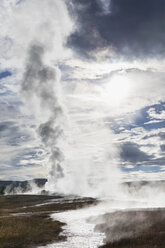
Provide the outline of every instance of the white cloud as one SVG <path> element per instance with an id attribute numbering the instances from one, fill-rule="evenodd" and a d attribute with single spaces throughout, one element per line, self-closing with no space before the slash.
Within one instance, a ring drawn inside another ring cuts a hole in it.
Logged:
<path id="1" fill-rule="evenodd" d="M 150 118 L 154 119 L 163 120 L 165 119 L 165 111 L 163 110 L 158 113 L 157 113 L 155 108 L 150 108 L 147 112 Z"/>
<path id="2" fill-rule="evenodd" d="M 144 123 L 144 125 L 152 124 L 159 123 L 163 122 L 163 120 L 151 120 L 149 121 Z"/>
<path id="3" fill-rule="evenodd" d="M 125 181 L 143 181 L 141 180 L 147 181 L 164 180 L 164 171 L 158 172 L 153 172 L 147 173 L 142 170 L 137 170 L 139 171 L 135 171 L 127 173 L 123 173 L 123 177 Z"/>

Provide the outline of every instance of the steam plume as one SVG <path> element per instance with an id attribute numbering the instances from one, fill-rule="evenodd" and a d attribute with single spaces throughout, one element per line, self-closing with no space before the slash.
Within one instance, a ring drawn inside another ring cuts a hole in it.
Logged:
<path id="1" fill-rule="evenodd" d="M 59 103 L 57 95 L 57 87 L 59 79 L 58 78 L 58 71 L 54 68 L 49 67 L 51 66 L 45 66 L 43 63 L 44 48 L 40 45 L 35 45 L 31 46 L 29 50 L 28 61 L 26 67 L 22 85 L 22 90 L 26 98 L 29 99 L 34 97 L 37 101 L 41 108 L 46 110 L 47 114 L 50 112 L 48 118 L 46 122 L 40 124 L 38 128 L 38 133 L 40 137 L 43 144 L 50 154 L 49 161 L 51 165 L 51 171 L 50 173 L 53 177 L 55 182 L 58 178 L 63 176 L 63 172 L 60 163 L 63 159 L 63 154 L 58 146 L 58 142 L 59 138 L 63 135 L 63 130 L 59 120 L 62 114 L 62 109 Z"/>
<path id="2" fill-rule="evenodd" d="M 20 3 L 16 11 L 15 16 L 13 21 L 16 28 L 13 32 L 13 36 L 16 36 L 17 40 L 22 41 L 23 47 L 22 55 L 24 55 L 24 71 L 21 88 L 23 99 L 31 114 L 34 115 L 37 127 L 36 132 L 47 153 L 48 161 L 46 162 L 49 172 L 49 184 L 51 180 L 52 189 L 53 191 L 57 190 L 56 187 L 57 179 L 62 178 L 64 175 L 63 169 L 61 165 L 64 159 L 61 142 L 64 138 L 64 130 L 65 116 L 61 98 L 60 87 L 60 80 L 61 74 L 57 64 L 58 64 L 58 60 L 68 56 L 67 51 L 64 47 L 66 40 L 66 38 L 72 30 L 72 22 L 68 14 L 68 11 L 64 1 L 44 0 L 43 1 L 35 0 L 30 2 L 26 0 Z M 26 30 L 26 41 L 22 35 L 22 30 Z M 31 22 L 33 23 L 30 30 L 28 29 Z M 24 22 L 22 25 L 22 16 L 24 16 Z M 16 49 L 18 44 L 15 44 Z M 18 40 L 18 35 L 20 36 Z"/>
<path id="3" fill-rule="evenodd" d="M 54 17 L 50 18 L 48 14 L 46 25 L 48 29 L 47 33 L 41 32 L 45 38 L 41 37 L 40 32 L 43 28 L 42 17 L 39 24 L 37 24 L 38 30 L 38 37 L 33 34 L 29 40 L 22 84 L 22 91 L 25 101 L 30 107 L 30 109 L 34 115 L 37 123 L 37 133 L 48 154 L 49 159 L 47 165 L 49 169 L 49 175 L 45 190 L 54 191 L 60 191 L 65 193 L 90 194 L 94 191 L 96 195 L 111 194 L 115 194 L 116 189 L 120 176 L 120 172 L 115 163 L 118 152 L 113 143 L 113 133 L 109 128 L 104 119 L 107 113 L 103 111 L 105 106 L 100 103 L 100 97 L 102 97 L 102 86 L 93 85 L 89 82 L 72 82 L 62 85 L 61 77 L 61 73 L 58 67 L 58 61 L 63 59 L 57 50 L 62 47 L 65 52 L 65 41 L 70 32 L 56 23 L 60 23 L 58 11 L 65 2 L 57 2 L 57 8 L 54 8 L 57 18 L 56 22 L 51 23 Z M 55 5 L 55 1 L 51 0 L 47 2 L 44 0 L 44 7 L 49 9 Z M 71 33 L 72 24 L 69 28 Z M 66 10 L 65 15 L 69 15 Z M 54 43 L 51 41 L 54 37 Z M 51 36 L 55 33 L 57 35 Z"/>

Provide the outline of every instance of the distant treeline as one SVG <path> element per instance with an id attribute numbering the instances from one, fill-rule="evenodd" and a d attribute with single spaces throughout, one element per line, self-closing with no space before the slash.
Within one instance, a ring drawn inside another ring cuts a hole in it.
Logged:
<path id="1" fill-rule="evenodd" d="M 32 190 L 33 185 L 35 185 L 40 188 L 42 188 L 45 184 L 47 181 L 47 179 L 44 179 L 40 178 L 27 181 L 29 180 L 23 181 L 0 181 L 0 193 L 1 195 L 6 193 L 9 194 L 24 193 Z"/>

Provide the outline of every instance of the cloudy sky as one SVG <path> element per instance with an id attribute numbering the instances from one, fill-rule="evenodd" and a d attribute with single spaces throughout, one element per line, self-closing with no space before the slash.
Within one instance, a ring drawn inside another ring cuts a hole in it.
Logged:
<path id="1" fill-rule="evenodd" d="M 76 175 L 83 171 L 83 178 L 101 176 L 107 171 L 113 175 L 119 173 L 123 180 L 155 180 L 164 179 L 165 171 L 165 49 L 165 0 L 74 0 L 70 1 L 52 0 L 1 0 L 0 5 L 0 143 L 0 179 L 27 179 L 38 177 L 52 176 L 54 180 L 65 177 L 65 173 Z M 118 167 L 120 172 L 114 167 Z"/>

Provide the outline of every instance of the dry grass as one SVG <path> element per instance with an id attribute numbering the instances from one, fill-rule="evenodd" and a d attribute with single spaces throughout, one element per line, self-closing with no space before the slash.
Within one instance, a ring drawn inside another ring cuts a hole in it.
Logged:
<path id="1" fill-rule="evenodd" d="M 64 199 L 60 202 L 53 203 L 39 206 L 34 205 L 46 203 L 51 200 L 55 199 L 55 200 L 59 199 L 63 199 L 61 197 L 57 196 L 53 196 L 33 195 L 12 195 L 10 196 L 0 196 L 0 216 L 2 216 L 7 215 L 13 213 L 18 213 L 31 212 L 33 213 L 38 212 L 53 211 L 51 212 L 60 211 L 71 210 L 76 209 L 90 205 L 96 203 L 96 200 L 91 198 L 86 198 L 76 199 L 72 201 L 69 201 Z"/>
<path id="2" fill-rule="evenodd" d="M 106 216 L 106 223 L 102 223 L 100 227 L 98 225 L 97 229 L 103 230 L 102 228 L 104 225 L 104 231 L 106 235 L 106 245 L 102 246 L 102 248 L 165 248 L 165 210 L 156 209 L 158 210 L 139 211 L 121 212 L 115 213 L 116 217 L 110 214 Z M 116 224 L 110 225 L 112 219 L 113 222 L 115 217 L 116 219 Z M 112 239 L 116 236 L 115 240 Z M 117 238 L 118 235 L 118 240 Z"/>
<path id="3" fill-rule="evenodd" d="M 65 237 L 60 235 L 62 228 L 64 224 L 57 221 L 53 221 L 49 216 L 50 212 L 69 210 L 80 208 L 94 203 L 96 200 L 86 198 L 74 200 L 73 202 L 63 200 L 59 203 L 54 203 L 49 205 L 33 206 L 36 204 L 40 204 L 45 203 L 49 200 L 57 199 L 57 197 L 53 196 L 17 195 L 15 196 L 0 196 L 0 248 L 27 248 L 32 247 L 35 245 L 45 245 L 54 241 L 58 241 L 65 240 Z M 13 213 L 26 213 L 26 215 L 14 216 L 13 217 Z M 27 208 L 21 208 L 25 206 Z"/>
<path id="4" fill-rule="evenodd" d="M 43 215 L 25 216 L 17 217 L 1 218 L 0 221 L 0 248 L 16 248 L 31 247 L 34 245 L 44 245 L 54 240 L 58 241 L 63 240 L 66 238 L 64 237 L 59 235 L 62 230 L 63 223 L 57 222 L 58 221 L 53 221 L 46 215 L 41 214 Z"/>
<path id="5" fill-rule="evenodd" d="M 16 208 L 20 208 L 25 206 L 29 206 L 39 204 L 55 198 L 55 197 L 50 196 L 28 195 L 14 195 L 2 196 L 1 194 L 0 199 L 0 216 L 2 216 L 6 214 L 8 214 L 16 210 L 18 209 Z"/>

